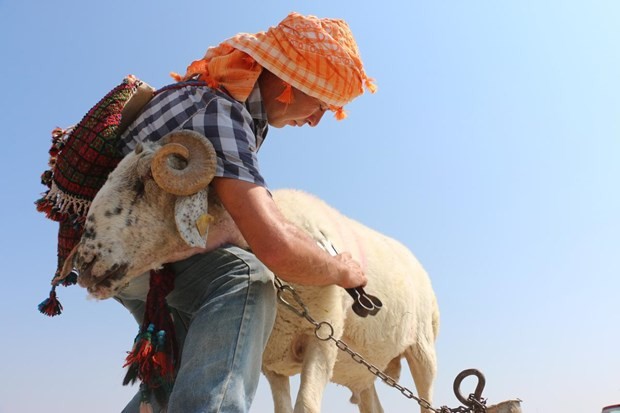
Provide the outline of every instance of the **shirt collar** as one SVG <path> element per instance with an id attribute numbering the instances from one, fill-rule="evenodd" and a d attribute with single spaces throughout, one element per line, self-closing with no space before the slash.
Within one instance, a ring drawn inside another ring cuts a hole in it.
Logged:
<path id="1" fill-rule="evenodd" d="M 254 87 L 247 99 L 245 105 L 252 117 L 252 118 L 266 121 L 267 119 L 266 113 L 264 107 L 262 96 L 260 92 L 260 88 L 257 81 Z"/>
<path id="2" fill-rule="evenodd" d="M 253 119 L 255 124 L 257 145 L 257 150 L 261 146 L 267 134 L 268 128 L 267 118 L 260 89 L 258 82 L 257 82 L 245 102 L 245 106 Z"/>

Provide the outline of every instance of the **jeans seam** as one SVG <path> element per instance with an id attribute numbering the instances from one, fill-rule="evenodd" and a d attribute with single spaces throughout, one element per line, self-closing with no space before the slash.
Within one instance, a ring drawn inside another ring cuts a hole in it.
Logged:
<path id="1" fill-rule="evenodd" d="M 239 346 L 243 343 L 242 339 L 245 335 L 245 331 L 248 320 L 247 307 L 248 309 L 248 303 L 253 292 L 252 289 L 252 269 L 245 259 L 241 258 L 236 254 L 229 251 L 225 251 L 235 256 L 244 263 L 248 271 L 248 276 L 247 283 L 248 285 L 246 297 L 244 304 L 243 313 L 239 330 L 236 341 L 231 370 L 227 375 L 225 384 L 223 386 L 222 396 L 216 412 L 221 412 L 222 406 L 229 390 L 230 382 L 236 370 L 238 361 L 238 355 L 240 352 Z"/>

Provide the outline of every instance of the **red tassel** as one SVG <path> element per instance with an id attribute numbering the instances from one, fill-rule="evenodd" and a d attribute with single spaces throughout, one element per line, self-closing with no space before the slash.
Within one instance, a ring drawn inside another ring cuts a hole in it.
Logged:
<path id="1" fill-rule="evenodd" d="M 173 377 L 172 376 L 173 369 L 171 361 L 166 360 L 166 354 L 160 355 L 161 351 L 156 353 L 156 348 L 152 342 L 154 327 L 151 323 L 146 333 L 140 334 L 139 335 L 133 349 L 128 355 L 125 363 L 123 367 L 129 367 L 127 375 L 123 384 L 133 382 L 138 378 L 150 388 L 154 388 L 163 384 L 162 380 L 168 381 L 171 386 Z"/>
<path id="2" fill-rule="evenodd" d="M 152 335 L 155 327 L 151 324 L 144 333 L 139 334 L 135 342 L 132 351 L 128 354 L 124 367 L 130 366 L 135 364 L 137 366 L 139 375 L 147 382 L 150 377 L 151 370 L 149 362 L 151 358 L 154 348 L 152 344 Z"/>
<path id="3" fill-rule="evenodd" d="M 143 324 L 134 344 L 132 351 L 128 355 L 124 366 L 129 368 L 122 384 L 134 383 L 137 378 L 141 380 L 146 392 L 155 391 L 155 395 L 167 396 L 171 390 L 174 379 L 174 365 L 178 355 L 174 326 L 165 298 L 174 287 L 174 273 L 166 265 L 162 271 L 151 271 L 150 286 L 147 299 Z"/>
<path id="4" fill-rule="evenodd" d="M 174 371 L 174 367 L 171 358 L 163 351 L 158 351 L 153 357 L 153 361 L 160 371 L 162 376 L 167 378 L 171 378 Z"/>
<path id="5" fill-rule="evenodd" d="M 35 203 L 37 211 L 43 213 L 49 218 L 52 211 L 53 205 L 53 203 L 49 200 L 44 197 L 36 201 Z"/>
<path id="6" fill-rule="evenodd" d="M 48 298 L 39 304 L 38 308 L 41 313 L 51 317 L 53 317 L 62 313 L 63 308 L 61 304 L 56 297 L 55 286 L 53 286 L 50 292 L 49 298 Z"/>
<path id="7" fill-rule="evenodd" d="M 47 218 L 57 222 L 61 221 L 67 217 L 67 214 L 63 214 L 59 212 L 55 205 L 53 201 L 45 198 L 47 192 L 43 194 L 43 197 L 35 201 L 36 211 L 44 213 Z"/>

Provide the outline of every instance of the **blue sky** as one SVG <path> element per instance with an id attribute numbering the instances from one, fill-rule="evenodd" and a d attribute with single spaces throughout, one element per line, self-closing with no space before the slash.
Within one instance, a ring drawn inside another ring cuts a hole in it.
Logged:
<path id="1" fill-rule="evenodd" d="M 277 23 L 290 11 L 346 19 L 355 33 L 368 74 L 376 79 L 380 90 L 374 95 L 366 94 L 348 106 L 349 118 L 340 123 L 326 116 L 319 128 L 271 130 L 260 156 L 262 171 L 271 188 L 295 187 L 314 193 L 343 212 L 399 240 L 410 247 L 428 271 L 438 298 L 443 323 L 437 343 L 439 366 L 433 405 L 459 405 L 451 391 L 453 378 L 463 369 L 477 367 L 487 376 L 485 395 L 492 403 L 518 396 L 527 412 L 597 413 L 606 404 L 620 403 L 619 354 L 620 196 L 617 191 L 620 174 L 620 3 L 616 1 L 473 1 L 361 3 L 349 1 L 173 2 L 112 0 L 107 2 L 0 0 L 1 118 L 4 131 L 4 161 L 0 164 L 3 192 L 1 253 L 4 277 L 0 305 L 2 373 L 0 380 L 0 413 L 54 411 L 70 413 L 119 411 L 136 389 L 121 387 L 123 359 L 138 328 L 117 303 L 91 301 L 78 286 L 58 291 L 66 312 L 51 320 L 37 313 L 36 306 L 46 295 L 55 263 L 56 225 L 35 211 L 33 202 L 43 190 L 38 177 L 46 167 L 51 129 L 76 123 L 96 101 L 127 74 L 133 74 L 157 87 L 170 83 L 169 71 L 182 72 L 190 61 L 202 56 L 207 47 L 239 32 L 255 32 Z M 330 384 L 323 403 L 324 411 L 356 412 L 345 389 Z M 386 412 L 402 412 L 417 406 L 380 382 L 377 386 Z M 260 413 L 272 409 L 269 389 L 262 380 L 252 412 Z M 410 375 L 404 372 L 402 384 L 414 390 Z"/>

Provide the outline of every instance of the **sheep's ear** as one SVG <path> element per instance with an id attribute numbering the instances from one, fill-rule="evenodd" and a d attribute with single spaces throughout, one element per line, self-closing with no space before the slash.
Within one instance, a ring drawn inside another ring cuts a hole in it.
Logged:
<path id="1" fill-rule="evenodd" d="M 208 213 L 208 187 L 195 194 L 188 196 L 178 196 L 175 205 L 175 219 L 177 230 L 184 241 L 191 247 L 198 247 L 205 248 L 209 224 L 213 218 Z"/>

